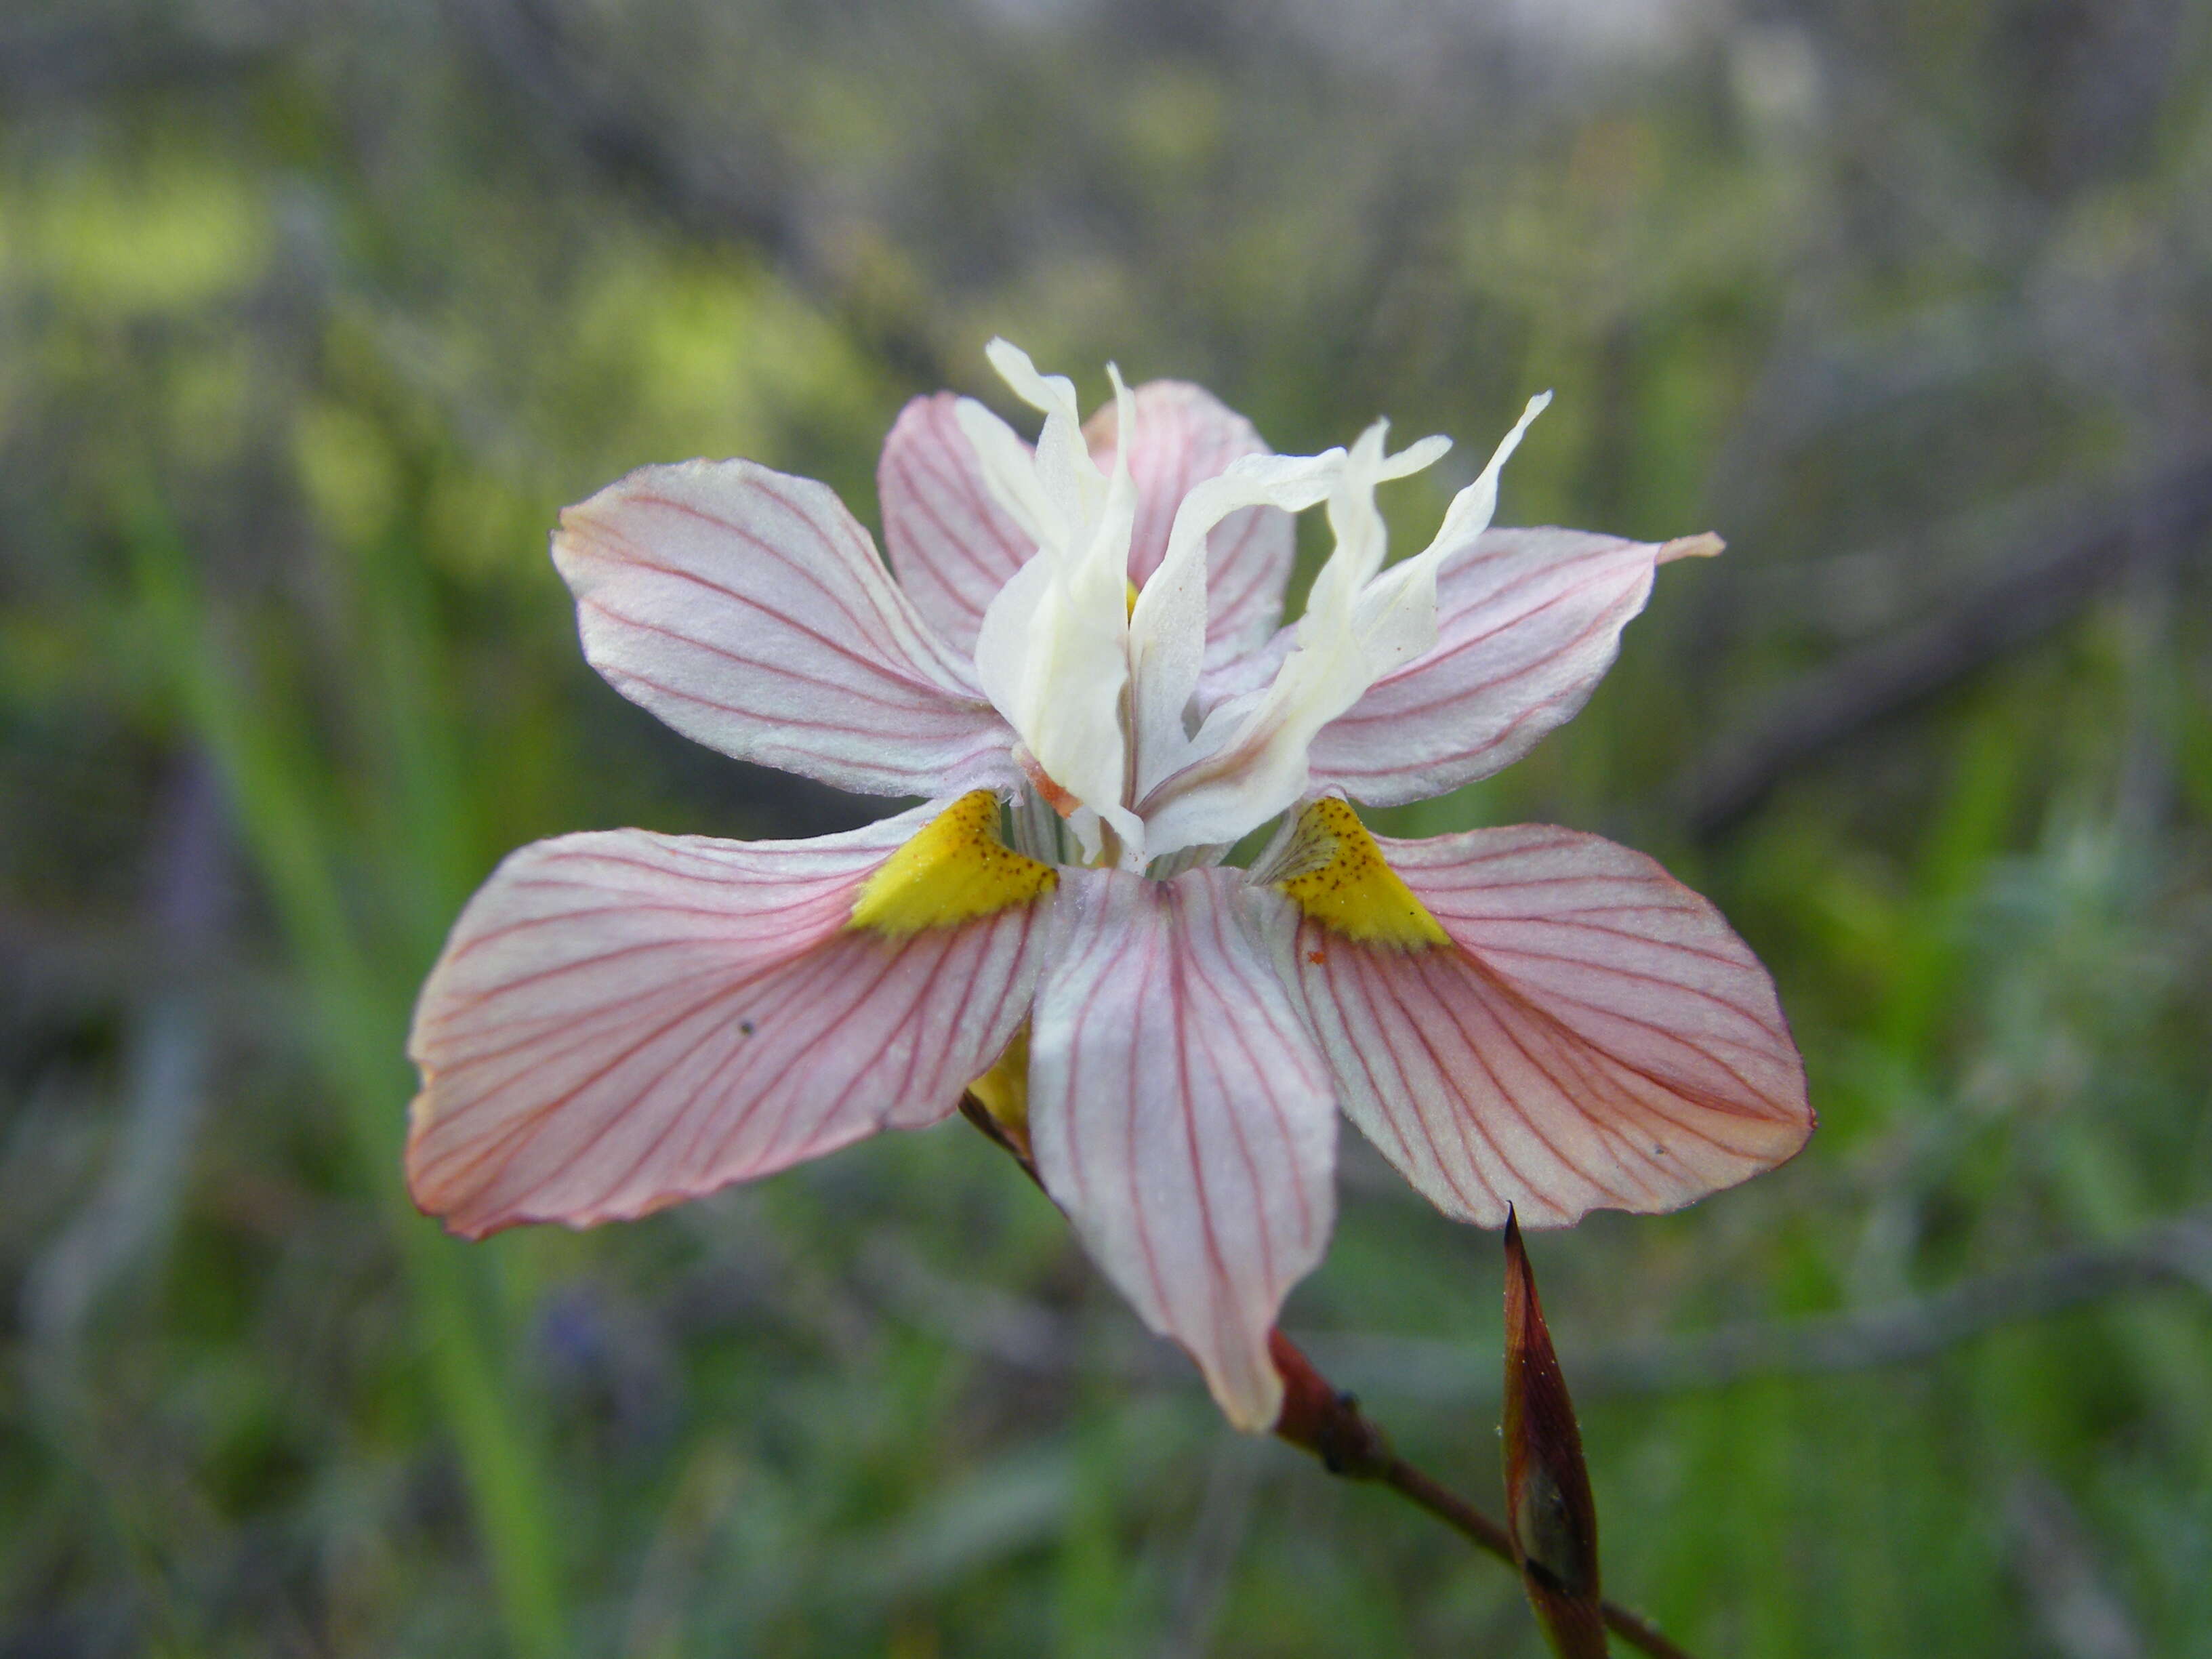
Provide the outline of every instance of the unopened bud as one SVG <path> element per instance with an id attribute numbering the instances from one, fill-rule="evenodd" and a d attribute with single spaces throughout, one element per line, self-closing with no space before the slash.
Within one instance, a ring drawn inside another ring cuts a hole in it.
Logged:
<path id="1" fill-rule="evenodd" d="M 1562 1659 L 1601 1659 L 1607 1650 L 1601 1609 L 1595 1504 L 1572 1406 L 1546 1324 L 1516 1218 L 1509 1213 L 1505 1234 L 1504 1413 L 1502 1427 L 1509 1531 L 1527 1594 L 1552 1649 Z"/>

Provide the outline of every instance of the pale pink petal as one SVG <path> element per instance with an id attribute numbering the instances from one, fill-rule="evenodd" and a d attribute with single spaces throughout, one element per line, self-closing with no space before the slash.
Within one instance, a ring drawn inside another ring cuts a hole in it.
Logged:
<path id="1" fill-rule="evenodd" d="M 1266 1342 L 1285 1294 L 1322 1256 L 1333 1218 L 1334 1107 L 1327 1072 L 1256 933 L 1265 913 L 1287 908 L 1277 895 L 1243 885 L 1240 872 L 1208 868 L 1158 883 L 1111 871 L 1066 872 L 1054 900 L 1057 939 L 1039 984 L 1031 1039 L 1030 1128 L 1041 1175 L 1094 1256 L 1152 1328 L 1178 1340 L 1194 1356 L 1231 1422 L 1256 1432 L 1273 1425 L 1282 1392 Z"/>
<path id="2" fill-rule="evenodd" d="M 1026 1013 L 1044 907 L 1032 903 L 899 942 L 845 927 L 860 887 L 944 802 L 856 831 L 803 842 L 741 843 L 623 830 L 575 835 L 526 847 L 507 860 L 465 908 L 418 1002 L 409 1050 L 425 1079 L 410 1115 L 408 1176 L 417 1204 L 471 1237 L 518 1222 L 550 1219 L 576 1226 L 637 1215 L 832 1150 L 879 1129 L 930 1124 L 954 1109 L 965 1083 L 988 1068 Z"/>
<path id="3" fill-rule="evenodd" d="M 1584 532 L 1554 529 L 1492 529 L 1445 565 L 1437 580 L 1438 637 L 1433 648 L 1375 683 L 1352 707 L 1319 732 L 1309 752 L 1312 789 L 1337 789 L 1370 805 L 1388 805 L 1431 798 L 1500 770 L 1579 710 L 1617 654 L 1620 630 L 1644 607 L 1657 561 L 1680 544 L 1640 544 Z"/>
<path id="4" fill-rule="evenodd" d="M 904 407 L 885 442 L 877 473 L 886 549 L 900 584 L 917 608 L 947 641 L 972 654 L 984 612 L 997 592 L 1036 550 L 1033 542 L 996 501 L 985 483 L 974 447 L 957 422 L 957 398 L 949 392 L 913 399 Z"/>
<path id="5" fill-rule="evenodd" d="M 1310 1015 L 1333 1064 L 1346 1113 L 1423 1194 L 1449 1213 L 1491 1226 L 1503 1223 L 1510 1203 L 1529 1225 L 1562 1225 L 1600 1206 L 1646 1212 L 1670 1210 L 1778 1164 L 1798 1151 L 1813 1127 L 1802 1064 L 1767 974 L 1715 909 L 1644 856 L 1598 838 L 1550 827 L 1518 826 L 1412 842 L 1376 838 L 1389 863 L 1450 936 L 1452 948 L 1365 947 L 1306 919 L 1287 943 Z"/>
<path id="6" fill-rule="evenodd" d="M 1164 556 L 1178 506 L 1194 486 L 1218 475 L 1239 458 L 1271 453 L 1251 423 L 1195 384 L 1154 380 L 1136 387 L 1134 433 L 1129 465 L 1139 497 L 1130 555 L 1130 577 L 1141 586 Z M 1295 527 L 1291 514 L 1273 507 L 1243 508 L 1223 520 L 1207 537 L 1207 664 L 1222 665 L 1264 642 L 1280 617 L 1284 592 L 1295 556 Z M 1111 407 L 1095 413 L 1086 429 L 1093 453 L 1104 465 L 1118 448 Z"/>
<path id="7" fill-rule="evenodd" d="M 826 487 L 739 460 L 642 468 L 562 514 L 553 557 L 575 595 L 585 654 L 614 687 L 682 732 L 725 753 L 860 792 L 924 795 L 1016 784 L 1012 732 L 981 694 L 966 662 L 936 635 L 891 580 L 866 532 Z"/>

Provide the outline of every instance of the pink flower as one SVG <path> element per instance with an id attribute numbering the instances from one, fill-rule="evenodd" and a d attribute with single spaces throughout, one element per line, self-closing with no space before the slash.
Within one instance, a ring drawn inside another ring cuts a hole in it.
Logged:
<path id="1" fill-rule="evenodd" d="M 1499 469 L 1545 399 L 1534 401 L 1424 551 L 1388 567 L 1374 489 L 1436 460 L 1443 439 L 1389 455 L 1380 422 L 1347 452 L 1273 457 L 1248 423 L 1195 386 L 1150 383 L 1081 425 L 1070 386 L 998 342 L 992 361 L 1045 421 L 1034 449 L 980 405 L 943 394 L 909 404 L 887 440 L 878 477 L 890 568 L 829 489 L 739 460 L 641 469 L 562 515 L 553 557 L 576 596 L 585 653 L 614 687 L 701 743 L 848 789 L 928 800 L 854 833 L 750 845 L 630 830 L 562 836 L 512 854 L 466 908 L 421 995 L 410 1048 L 424 1079 L 412 1108 L 407 1172 L 417 1203 L 470 1237 L 520 1222 L 626 1218 L 822 1154 L 878 1130 L 942 1121 L 972 1080 L 1024 1127 L 1045 1185 L 1146 1322 L 1190 1351 L 1232 1422 L 1267 1429 L 1282 1398 L 1266 1340 L 1287 1290 L 1319 1261 L 1330 1228 L 1338 1108 L 1437 1206 L 1479 1224 L 1566 1224 L 1593 1207 L 1669 1210 L 1789 1158 L 1812 1128 L 1800 1062 L 1766 974 L 1714 909 L 1639 854 L 1572 830 L 1520 826 L 1407 842 L 1370 836 L 1350 805 L 1424 799 L 1497 771 L 1582 706 L 1668 558 L 1719 550 L 1711 537 L 1653 545 L 1571 530 L 1489 530 Z M 1297 511 L 1325 503 L 1337 543 L 1298 623 L 1277 629 Z M 1219 863 L 1229 843 L 1279 816 L 1276 839 L 1249 872 Z"/>

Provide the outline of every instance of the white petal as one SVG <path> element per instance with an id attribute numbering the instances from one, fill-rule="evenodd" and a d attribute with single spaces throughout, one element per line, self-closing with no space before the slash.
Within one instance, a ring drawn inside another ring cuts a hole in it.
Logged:
<path id="1" fill-rule="evenodd" d="M 988 343 L 986 353 L 993 366 L 1016 394 L 1046 416 L 1036 450 L 1036 476 L 1045 491 L 1060 503 L 1060 509 L 1071 527 L 1095 513 L 1103 475 L 1091 457 L 1073 384 L 1066 376 L 1041 374 L 1025 352 L 1001 337 Z"/>
<path id="2" fill-rule="evenodd" d="M 1437 578 L 1442 563 L 1470 544 L 1487 526 L 1496 507 L 1498 474 L 1532 422 L 1553 400 L 1548 392 L 1530 399 L 1516 425 L 1497 447 L 1480 476 L 1455 496 L 1430 546 L 1364 585 L 1352 603 L 1352 632 L 1359 641 L 1369 683 L 1405 665 L 1432 647 L 1437 639 Z"/>
<path id="3" fill-rule="evenodd" d="M 1385 453 L 1388 422 L 1379 420 L 1364 431 L 1352 450 L 1347 465 L 1329 497 L 1328 515 L 1334 542 L 1331 556 L 1316 575 L 1308 599 L 1306 617 L 1334 628 L 1350 619 L 1356 600 L 1382 567 L 1387 547 L 1385 527 L 1373 495 L 1379 484 L 1410 476 L 1433 464 L 1449 450 L 1450 440 L 1437 434 L 1393 456 Z"/>
<path id="4" fill-rule="evenodd" d="M 688 736 L 727 754 L 855 790 L 887 794 L 931 794 L 1018 781 L 1010 755 L 1013 737 L 957 656 L 935 636 L 889 576 L 865 532 L 826 487 L 739 460 L 642 468 L 563 513 L 552 556 L 575 597 L 585 654 L 615 688 Z"/>
<path id="5" fill-rule="evenodd" d="M 1207 654 L 1210 611 L 1208 540 L 1215 527 L 1237 513 L 1263 507 L 1294 513 L 1322 501 L 1342 468 L 1343 452 L 1333 451 L 1314 457 L 1251 456 L 1234 463 L 1218 477 L 1200 482 L 1188 492 L 1177 512 L 1162 562 L 1142 589 L 1128 620 L 1135 786 L 1139 797 L 1191 759 L 1191 744 L 1183 726 L 1184 712 L 1199 684 Z"/>
<path id="6" fill-rule="evenodd" d="M 1127 676 L 1124 589 L 1101 595 L 1093 573 L 1077 572 L 1073 580 L 1048 554 L 1039 554 L 1002 588 L 986 613 L 976 646 L 976 668 L 985 689 L 1046 776 L 1065 793 L 1112 822 L 1127 842 L 1141 845 L 1142 824 L 1122 804 L 1126 763 L 1121 702 Z"/>
<path id="7" fill-rule="evenodd" d="M 1279 976 L 1254 941 L 1258 916 L 1283 902 L 1224 870 L 1202 870 L 1158 883 L 1114 872 L 1067 872 L 1054 902 L 1060 935 L 1039 987 L 1031 1035 L 1030 1131 L 1042 1177 L 1101 1265 L 1152 1328 L 1176 1339 L 1194 1356 L 1231 1421 L 1254 1432 L 1273 1425 L 1282 1393 L 1266 1343 L 1285 1294 L 1322 1256 L 1333 1218 L 1334 1108 L 1326 1073 Z"/>
<path id="8" fill-rule="evenodd" d="M 971 447 L 977 467 L 993 501 L 1018 528 L 1031 550 L 1046 543 L 1060 544 L 1070 531 L 1061 505 L 1043 488 L 1038 477 L 1035 451 L 999 416 L 973 398 L 958 398 L 954 404 L 955 421 Z"/>
<path id="9" fill-rule="evenodd" d="M 1067 551 L 1080 539 L 1084 526 L 1097 514 L 1104 493 L 1104 477 L 1093 461 L 1083 434 L 1073 384 L 1064 377 L 1040 374 L 1027 355 L 1001 338 L 987 346 L 987 356 L 1013 392 L 1047 417 L 1034 451 L 1021 441 L 1004 422 L 974 399 L 961 399 L 956 407 L 957 418 L 977 450 L 986 478 L 998 500 L 1038 544 Z"/>
<path id="10" fill-rule="evenodd" d="M 1357 704 L 1375 681 L 1428 650 L 1436 639 L 1436 567 L 1456 545 L 1449 538 L 1485 523 L 1495 499 L 1497 474 L 1550 395 L 1533 398 L 1476 481 L 1456 498 L 1437 537 L 1422 554 L 1377 575 L 1385 551 L 1382 522 L 1372 500 L 1376 485 L 1430 465 L 1443 453 L 1444 441 L 1429 438 L 1394 457 L 1385 454 L 1386 422 L 1376 422 L 1356 445 L 1330 497 L 1329 512 L 1338 545 L 1316 578 L 1288 658 L 1264 694 L 1229 700 L 1211 710 L 1171 775 L 1142 774 L 1138 803 L 1147 822 L 1147 846 L 1157 856 L 1190 844 L 1235 840 L 1310 792 L 1309 750 L 1320 731 Z"/>
<path id="11" fill-rule="evenodd" d="M 1143 588 L 1163 561 L 1180 505 L 1192 489 L 1245 457 L 1266 454 L 1269 449 L 1250 422 L 1201 387 L 1185 382 L 1152 380 L 1133 389 L 1133 438 L 1128 460 L 1137 499 L 1128 568 L 1129 580 Z M 1209 666 L 1225 665 L 1267 639 L 1279 620 L 1283 594 L 1295 557 L 1295 524 L 1288 514 L 1268 506 L 1230 514 L 1206 537 L 1206 660 Z M 1095 458 L 1108 462 L 1118 450 L 1117 422 L 1111 408 L 1097 411 L 1085 428 Z"/>
<path id="12" fill-rule="evenodd" d="M 1464 546 L 1487 528 L 1496 510 L 1499 477 L 1504 465 L 1518 447 L 1530 424 L 1552 404 L 1553 393 L 1547 391 L 1531 398 L 1513 428 L 1497 447 L 1479 477 L 1455 497 L 1431 546 L 1431 554 L 1440 550 L 1447 556 L 1453 550 Z"/>
<path id="13" fill-rule="evenodd" d="M 1180 745 L 1146 727 L 1139 728 L 1149 756 L 1167 758 L 1170 764 L 1149 763 L 1139 774 L 1139 805 L 1147 821 L 1147 847 L 1157 856 L 1189 845 L 1234 841 L 1306 793 L 1306 750 L 1317 730 L 1356 702 L 1374 677 L 1372 645 L 1357 631 L 1358 596 L 1384 556 L 1383 527 L 1372 500 L 1377 482 L 1404 476 L 1444 453 L 1441 441 L 1428 440 L 1395 457 L 1385 454 L 1386 422 L 1378 422 L 1364 434 L 1337 471 L 1328 501 L 1337 545 L 1310 592 L 1307 611 L 1295 628 L 1294 647 L 1265 691 L 1223 703 L 1209 712 L 1195 737 Z M 1199 676 L 1193 672 L 1183 690 L 1194 691 Z"/>
<path id="14" fill-rule="evenodd" d="M 1121 703 L 1127 678 L 1127 557 L 1135 501 L 1123 442 L 1109 477 L 1101 477 L 1076 422 L 1073 389 L 1063 379 L 1042 377 L 1016 348 L 994 341 L 991 357 L 1017 391 L 1048 411 L 1033 465 L 1027 509 L 1042 518 L 1039 551 L 999 592 L 985 612 L 975 645 L 976 676 L 1034 762 L 1060 794 L 1090 808 L 1117 830 L 1132 863 L 1142 860 L 1143 827 L 1124 802 L 1127 780 Z M 1117 408 L 1125 433 L 1130 416 L 1130 395 L 1115 374 Z M 981 452 L 987 472 L 1011 464 L 1001 444 L 998 453 Z M 963 422 L 979 433 L 991 430 L 963 407 Z M 1009 488 L 1001 498 L 1015 506 L 1017 492 Z"/>

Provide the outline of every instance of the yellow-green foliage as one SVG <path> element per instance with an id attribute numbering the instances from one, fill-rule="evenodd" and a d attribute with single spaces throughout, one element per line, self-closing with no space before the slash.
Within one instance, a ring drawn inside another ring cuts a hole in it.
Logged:
<path id="1" fill-rule="evenodd" d="M 727 763 L 668 734 L 589 673 L 544 544 L 557 510 L 641 463 L 733 454 L 829 481 L 872 523 L 875 443 L 910 394 L 987 388 L 981 343 L 1002 331 L 1101 398 L 1104 365 L 1206 381 L 1287 450 L 1346 441 L 1378 413 L 1462 447 L 1387 499 L 1396 546 L 1416 545 L 1526 396 L 1559 392 L 1507 476 L 1502 520 L 1728 537 L 1727 557 L 1670 566 L 1591 708 L 1507 775 L 1376 822 L 1401 835 L 1530 818 L 1619 834 L 1715 896 L 1776 971 L 1826 1125 L 1791 1167 L 1675 1218 L 1596 1220 L 1533 1245 L 1595 1472 L 1608 1583 L 1705 1656 L 2212 1654 L 2212 1311 L 2204 1285 L 2111 1269 L 2143 1231 L 2212 1204 L 2212 662 L 2203 507 L 2136 492 L 2137 469 L 2202 450 L 2212 278 L 2205 29 L 2186 4 L 2080 0 L 1611 9 L 1599 36 L 1545 8 L 635 3 L 251 8 L 92 3 L 0 24 L 0 1652 L 928 1656 L 1534 1654 L 1513 1577 L 1380 1498 L 1226 1432 L 1181 1359 L 1146 1338 L 1036 1192 L 962 1125 L 886 1141 L 630 1228 L 450 1244 L 398 1184 L 409 1000 L 464 897 L 502 854 L 530 837 L 624 823 L 729 836 L 817 833 L 883 810 Z M 1285 1322 L 1422 1462 L 1495 1504 L 1495 1243 L 1431 1214 L 1346 1132 L 1338 1240 Z M 2119 574 L 2002 653 L 1784 769 L 1774 793 L 1719 834 L 1692 835 L 1692 780 L 1831 663 L 1974 606 L 1964 597 L 2105 522 L 2130 526 Z M 1875 1314 L 1966 1285 L 1915 1346 L 1807 1346 L 1791 1321 Z M 1974 1297 L 2056 1260 L 2106 1274 L 2096 1296 L 1976 1325 Z M 2067 1648 L 2054 1584 L 2120 1635 Z"/>

